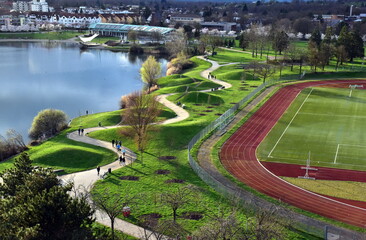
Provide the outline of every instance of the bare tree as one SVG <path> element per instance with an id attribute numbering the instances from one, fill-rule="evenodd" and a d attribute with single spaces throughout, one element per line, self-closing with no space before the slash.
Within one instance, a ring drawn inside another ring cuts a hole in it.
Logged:
<path id="1" fill-rule="evenodd" d="M 153 31 L 151 34 L 151 36 L 152 40 L 156 42 L 160 42 L 163 38 L 163 37 L 161 33 L 157 31 Z"/>
<path id="2" fill-rule="evenodd" d="M 161 74 L 161 64 L 156 60 L 154 56 L 149 56 L 146 61 L 142 64 L 142 66 L 140 70 L 140 73 L 142 80 L 148 84 L 148 91 L 149 93 L 152 86 L 157 85 L 157 81 Z"/>
<path id="3" fill-rule="evenodd" d="M 172 209 L 173 213 L 173 222 L 176 222 L 177 214 L 177 210 L 193 200 L 193 196 L 194 191 L 191 185 L 186 186 L 182 187 L 176 189 L 172 191 L 166 192 L 161 195 L 161 202 L 166 205 L 167 205 Z"/>
<path id="4" fill-rule="evenodd" d="M 291 61 L 291 71 L 293 71 L 293 67 L 296 60 L 297 61 L 299 58 L 299 51 L 300 51 L 296 46 L 296 45 L 292 43 L 291 42 L 289 46 L 286 50 L 284 54 L 285 54 L 285 59 Z"/>
<path id="5" fill-rule="evenodd" d="M 222 37 L 213 35 L 205 34 L 203 35 L 202 35 L 200 40 L 204 43 L 204 45 L 211 48 L 212 55 L 214 55 L 215 50 L 218 46 L 222 46 L 223 42 L 223 41 Z"/>
<path id="6" fill-rule="evenodd" d="M 339 65 L 342 65 L 343 63 L 343 62 L 347 61 L 348 55 L 344 45 L 341 45 L 335 48 L 335 56 L 337 60 L 336 63 L 336 69 L 338 69 Z"/>
<path id="7" fill-rule="evenodd" d="M 237 217 L 236 211 L 223 211 L 223 209 L 219 208 L 218 212 L 209 218 L 213 219 L 207 224 L 202 227 L 197 231 L 193 233 L 193 238 L 197 240 L 212 240 L 233 239 L 248 239 L 247 234 L 244 227 L 245 226 L 243 221 L 239 220 L 238 215 Z"/>
<path id="8" fill-rule="evenodd" d="M 157 117 L 160 113 L 160 105 L 156 100 L 154 96 L 141 93 L 143 92 L 134 92 L 127 97 L 126 105 L 126 109 L 122 117 L 122 121 L 130 127 L 135 135 L 135 140 L 137 147 L 141 154 L 141 162 L 143 159 L 143 154 L 147 140 L 147 135 L 152 123 L 154 123 Z"/>
<path id="9" fill-rule="evenodd" d="M 271 76 L 275 73 L 275 69 L 272 65 L 266 64 L 260 64 L 258 69 L 257 70 L 257 74 L 263 78 L 263 82 L 265 82 L 267 78 Z"/>
<path id="10" fill-rule="evenodd" d="M 123 207 L 128 206 L 130 206 L 136 202 L 136 200 L 141 196 L 135 195 L 130 195 L 129 192 L 131 191 L 125 191 L 125 193 L 121 194 L 122 193 L 111 194 L 110 190 L 108 189 L 104 189 L 103 191 L 99 193 L 95 193 L 92 195 L 92 199 L 95 206 L 103 211 L 107 214 L 109 218 L 111 223 L 111 228 L 112 238 L 113 240 L 115 236 L 114 229 L 115 218 L 122 213 Z"/>
<path id="11" fill-rule="evenodd" d="M 166 43 L 166 47 L 168 50 L 171 56 L 174 57 L 179 53 L 182 51 L 187 52 L 188 43 L 186 34 L 184 33 L 183 29 L 179 29 L 176 31 L 171 35 L 170 34 L 170 38 Z"/>
<path id="12" fill-rule="evenodd" d="M 127 39 L 131 41 L 135 44 L 136 40 L 138 39 L 138 35 L 136 31 L 132 30 L 130 30 L 127 35 Z"/>
<path id="13" fill-rule="evenodd" d="M 282 217 L 277 214 L 278 210 L 274 207 L 270 209 L 262 210 L 258 207 L 253 221 L 248 222 L 247 226 L 247 230 L 248 234 L 254 236 L 254 239 L 262 240 L 269 239 L 284 239 L 286 234 L 286 228 L 288 227 L 289 223 L 285 221 Z"/>

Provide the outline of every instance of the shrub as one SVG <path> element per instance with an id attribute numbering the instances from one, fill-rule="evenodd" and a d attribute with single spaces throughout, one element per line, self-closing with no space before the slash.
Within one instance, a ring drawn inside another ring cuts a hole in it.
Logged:
<path id="1" fill-rule="evenodd" d="M 143 54 L 144 52 L 143 48 L 137 45 L 132 45 L 129 50 L 130 53 L 139 54 Z"/>
<path id="2" fill-rule="evenodd" d="M 68 118 L 66 114 L 62 111 L 60 110 L 50 109 L 47 109 L 40 111 L 37 115 L 33 120 L 31 128 L 29 130 L 29 137 L 34 140 L 42 139 L 51 137 L 53 136 L 62 130 L 66 128 L 67 124 L 67 120 Z"/>

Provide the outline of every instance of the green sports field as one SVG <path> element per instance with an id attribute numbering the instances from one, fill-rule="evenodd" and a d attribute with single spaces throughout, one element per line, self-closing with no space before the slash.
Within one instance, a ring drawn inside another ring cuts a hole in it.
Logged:
<path id="1" fill-rule="evenodd" d="M 305 164 L 310 151 L 311 165 L 337 168 L 341 168 L 366 171 L 366 90 L 358 89 L 354 89 L 350 97 L 350 89 L 346 88 L 336 88 L 317 87 L 304 89 L 297 97 L 259 147 L 257 154 L 260 160 L 266 161 L 299 164 Z"/>

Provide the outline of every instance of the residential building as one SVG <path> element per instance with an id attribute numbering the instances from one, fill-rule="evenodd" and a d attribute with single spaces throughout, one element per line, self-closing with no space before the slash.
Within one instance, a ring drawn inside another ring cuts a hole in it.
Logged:
<path id="1" fill-rule="evenodd" d="M 29 6 L 29 2 L 25 1 L 15 1 L 17 2 L 13 2 L 13 10 L 15 11 L 22 12 L 26 12 L 30 10 Z"/>
<path id="2" fill-rule="evenodd" d="M 44 0 L 32 0 L 30 3 L 30 11 L 39 12 L 47 12 L 49 11 L 48 7 L 48 3 Z"/>
<path id="3" fill-rule="evenodd" d="M 170 17 L 170 23 L 173 24 L 178 22 L 184 24 L 191 24 L 195 22 L 200 23 L 204 21 L 204 18 L 199 15 L 193 14 L 172 14 Z"/>
<path id="4" fill-rule="evenodd" d="M 240 31 L 240 24 L 235 23 L 231 22 L 202 22 L 201 24 L 202 28 L 208 28 L 209 30 L 216 29 L 216 30 L 229 32 L 230 31 Z"/>

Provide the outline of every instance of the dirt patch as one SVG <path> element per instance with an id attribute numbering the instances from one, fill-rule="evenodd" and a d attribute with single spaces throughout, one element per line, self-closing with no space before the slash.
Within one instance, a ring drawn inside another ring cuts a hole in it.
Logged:
<path id="1" fill-rule="evenodd" d="M 177 158 L 174 156 L 160 156 L 159 159 L 162 160 L 172 160 Z"/>
<path id="2" fill-rule="evenodd" d="M 207 114 L 200 113 L 199 115 L 201 116 L 205 116 Z"/>
<path id="3" fill-rule="evenodd" d="M 194 220 L 199 220 L 204 217 L 203 216 L 201 213 L 195 212 L 186 212 L 182 214 L 182 218 Z"/>
<path id="4" fill-rule="evenodd" d="M 157 226 L 158 222 L 158 219 L 162 217 L 160 214 L 156 213 L 151 213 L 149 214 L 145 214 L 140 216 L 139 219 L 140 223 L 143 227 L 150 228 Z"/>
<path id="5" fill-rule="evenodd" d="M 165 183 L 183 183 L 186 181 L 182 179 L 168 179 L 170 180 L 166 180 Z"/>
<path id="6" fill-rule="evenodd" d="M 158 169 L 160 170 L 155 171 L 155 174 L 159 174 L 163 175 L 170 174 L 170 171 L 168 170 Z"/>
<path id="7" fill-rule="evenodd" d="M 214 110 L 204 110 L 204 112 L 212 112 Z"/>
<path id="8" fill-rule="evenodd" d="M 158 213 L 152 213 L 148 214 L 145 214 L 140 216 L 140 219 L 158 219 L 162 217 L 162 215 Z"/>
<path id="9" fill-rule="evenodd" d="M 123 180 L 138 181 L 139 179 L 139 177 L 135 176 L 121 176 L 120 179 Z"/>

